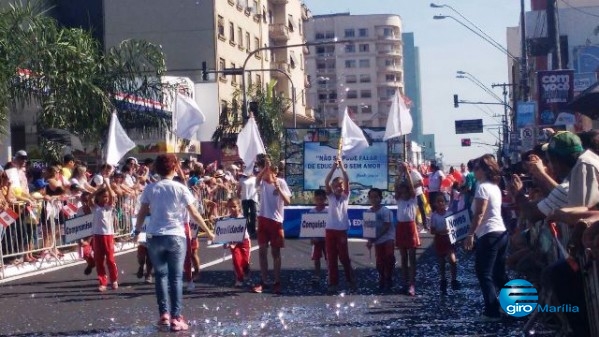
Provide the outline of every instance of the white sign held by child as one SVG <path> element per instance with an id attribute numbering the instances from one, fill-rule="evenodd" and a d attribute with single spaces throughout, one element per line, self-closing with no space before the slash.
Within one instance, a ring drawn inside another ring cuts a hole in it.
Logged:
<path id="1" fill-rule="evenodd" d="M 469 210 L 465 209 L 461 211 L 451 215 L 445 218 L 446 225 L 449 232 L 450 242 L 453 244 L 465 238 L 467 235 L 470 224 Z"/>
<path id="2" fill-rule="evenodd" d="M 242 242 L 244 238 L 246 229 L 246 218 L 231 218 L 229 219 L 218 220 L 216 223 L 214 232 L 215 236 L 213 242 L 216 243 Z"/>
<path id="3" fill-rule="evenodd" d="M 325 230 L 327 218 L 327 213 L 306 213 L 302 214 L 300 230 L 300 238 L 325 238 Z"/>
<path id="4" fill-rule="evenodd" d="M 66 220 L 64 227 L 65 243 L 71 243 L 81 239 L 92 235 L 92 230 L 93 214 L 90 214 L 70 219 Z"/>
<path id="5" fill-rule="evenodd" d="M 377 222 L 376 217 L 376 213 L 372 212 L 364 212 L 363 215 L 363 238 L 373 239 L 377 237 L 377 228 L 379 224 Z"/>

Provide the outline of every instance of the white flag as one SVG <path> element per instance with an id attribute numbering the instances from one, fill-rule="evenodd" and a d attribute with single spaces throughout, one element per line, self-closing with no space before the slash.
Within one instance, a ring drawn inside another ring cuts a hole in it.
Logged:
<path id="1" fill-rule="evenodd" d="M 399 90 L 396 90 L 388 116 L 385 133 L 383 139 L 386 140 L 404 135 L 410 134 L 413 126 L 413 121 L 409 109 L 406 104 L 404 98 L 400 96 Z"/>
<path id="2" fill-rule="evenodd" d="M 368 141 L 364 135 L 363 131 L 353 122 L 349 116 L 347 107 L 344 112 L 341 131 L 342 145 L 342 153 L 349 156 L 356 155 L 360 153 L 365 149 L 369 147 Z"/>
<path id="3" fill-rule="evenodd" d="M 245 173 L 248 174 L 252 172 L 255 160 L 257 155 L 260 154 L 266 153 L 264 145 L 259 132 L 258 127 L 253 117 L 250 117 L 246 124 L 238 134 L 236 145 L 237 145 L 239 155 L 246 166 Z"/>
<path id="4" fill-rule="evenodd" d="M 135 148 L 136 144 L 130 139 L 125 131 L 122 127 L 118 120 L 117 115 L 113 111 L 109 128 L 107 144 L 106 161 L 109 165 L 116 166 L 121 158 L 129 151 L 134 148 Z"/>
<path id="5" fill-rule="evenodd" d="M 199 127 L 205 120 L 205 116 L 193 99 L 180 93 L 177 93 L 175 112 L 176 118 L 176 128 L 175 132 L 178 137 L 189 139 L 195 139 Z"/>

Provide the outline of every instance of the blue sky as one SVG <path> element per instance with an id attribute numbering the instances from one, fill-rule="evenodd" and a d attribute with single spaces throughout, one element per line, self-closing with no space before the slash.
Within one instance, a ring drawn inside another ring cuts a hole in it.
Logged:
<path id="1" fill-rule="evenodd" d="M 469 80 L 456 78 L 456 71 L 460 70 L 469 72 L 489 87 L 494 83 L 508 82 L 507 57 L 489 44 L 451 19 L 433 20 L 434 15 L 442 14 L 451 15 L 451 10 L 444 8 L 431 8 L 427 0 L 374 0 L 370 1 L 346 0 L 303 0 L 314 15 L 335 13 L 348 11 L 352 14 L 397 14 L 401 16 L 404 32 L 414 32 L 416 45 L 420 48 L 420 56 L 423 108 L 423 118 L 424 132 L 436 134 L 436 152 L 442 153 L 446 164 L 456 164 L 491 151 L 490 146 L 473 144 L 471 148 L 461 148 L 460 139 L 470 137 L 473 142 L 496 143 L 497 127 L 482 134 L 454 135 L 454 120 L 483 118 L 484 125 L 494 125 L 500 123 L 500 119 L 488 117 L 488 115 L 504 113 L 501 106 L 486 106 L 462 105 L 457 109 L 453 107 L 453 94 L 458 94 L 460 99 L 474 101 L 495 102 L 493 98 Z M 518 25 L 519 19 L 519 1 L 496 1 L 462 0 L 460 1 L 439 1 L 435 3 L 450 5 L 480 27 L 490 36 L 502 45 L 506 46 L 506 27 Z M 501 97 L 501 90 L 497 88 L 494 92 Z"/>

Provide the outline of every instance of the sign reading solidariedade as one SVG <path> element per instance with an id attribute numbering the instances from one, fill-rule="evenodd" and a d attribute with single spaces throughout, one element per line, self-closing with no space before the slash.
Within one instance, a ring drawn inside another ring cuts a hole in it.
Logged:
<path id="1" fill-rule="evenodd" d="M 327 218 L 327 213 L 305 213 L 302 214 L 300 230 L 300 238 L 324 238 Z"/>
<path id="2" fill-rule="evenodd" d="M 371 146 L 363 151 L 361 154 L 348 157 L 344 156 L 343 161 L 351 182 L 366 186 L 376 187 L 381 189 L 386 190 L 388 186 L 388 165 L 387 144 L 383 142 L 373 142 Z M 304 142 L 304 190 L 315 190 L 321 188 L 324 184 L 324 179 L 331 169 L 334 159 L 337 155 L 337 149 L 331 147 L 317 142 Z"/>
<path id="3" fill-rule="evenodd" d="M 214 233 L 215 235 L 213 242 L 216 243 L 242 242 L 244 238 L 246 229 L 246 218 L 230 218 L 216 221 Z"/>

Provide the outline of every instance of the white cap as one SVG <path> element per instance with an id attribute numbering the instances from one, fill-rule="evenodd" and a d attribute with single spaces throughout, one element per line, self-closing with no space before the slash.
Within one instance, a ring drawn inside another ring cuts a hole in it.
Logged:
<path id="1" fill-rule="evenodd" d="M 20 150 L 15 153 L 15 157 L 26 157 L 28 156 L 26 151 L 22 150 Z"/>

